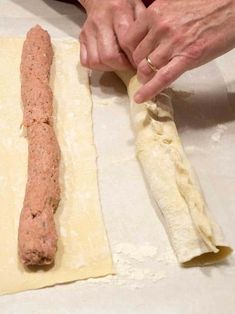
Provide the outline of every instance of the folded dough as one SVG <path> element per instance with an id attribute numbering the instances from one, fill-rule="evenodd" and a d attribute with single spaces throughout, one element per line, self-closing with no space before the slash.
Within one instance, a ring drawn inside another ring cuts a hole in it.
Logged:
<path id="1" fill-rule="evenodd" d="M 208 211 L 206 204 L 192 168 L 185 155 L 174 121 L 173 114 L 173 110 L 170 97 L 167 92 L 163 93 L 156 98 L 156 102 L 150 101 L 140 104 L 136 104 L 133 99 L 134 94 L 140 86 L 136 77 L 133 73 L 119 72 L 118 75 L 126 85 L 130 99 L 130 107 L 132 123 L 136 136 L 136 153 L 144 171 L 145 176 L 155 201 L 156 201 L 162 214 L 165 227 L 179 262 L 186 266 L 209 264 L 222 260 L 233 251 L 225 242 L 221 231 L 219 227 L 215 222 Z"/>

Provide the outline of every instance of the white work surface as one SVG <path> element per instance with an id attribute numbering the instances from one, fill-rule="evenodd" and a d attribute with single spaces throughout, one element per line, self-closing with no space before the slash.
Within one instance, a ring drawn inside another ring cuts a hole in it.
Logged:
<path id="1" fill-rule="evenodd" d="M 192 313 L 235 314 L 235 259 L 234 255 L 221 265 L 201 268 L 182 268 L 178 265 L 166 235 L 165 231 L 158 218 L 156 209 L 149 195 L 139 166 L 135 158 L 133 133 L 131 129 L 129 118 L 128 98 L 124 87 L 114 74 L 93 74 L 91 79 L 94 103 L 93 113 L 95 141 L 98 153 L 99 182 L 104 219 L 118 276 L 96 279 L 0 297 L 0 313 L 18 314 L 49 313 L 103 313 L 107 314 L 118 313 L 136 313 L 185 314 Z M 186 152 L 196 170 L 210 209 L 223 229 L 227 240 L 235 249 L 235 65 L 235 51 L 232 52 L 201 68 L 185 74 L 175 85 L 176 90 L 187 91 L 174 96 L 174 105 L 176 121 Z M 74 6 L 50 0 L 0 0 L 0 36 L 23 36 L 29 28 L 38 23 L 48 30 L 54 38 L 78 37 L 80 27 L 86 16 Z"/>

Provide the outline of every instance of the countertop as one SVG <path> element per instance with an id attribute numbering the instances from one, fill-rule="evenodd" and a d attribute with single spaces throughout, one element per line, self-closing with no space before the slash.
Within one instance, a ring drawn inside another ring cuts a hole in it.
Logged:
<path id="1" fill-rule="evenodd" d="M 118 276 L 89 280 L 6 296 L 0 297 L 0 312 L 12 314 L 43 313 L 78 313 L 82 314 L 99 313 L 109 314 L 118 313 L 142 313 L 181 314 L 198 313 L 229 314 L 235 313 L 235 258 L 234 254 L 227 261 L 216 266 L 197 268 L 183 268 L 178 265 L 164 229 L 158 218 L 155 206 L 151 200 L 139 165 L 135 158 L 133 133 L 130 124 L 128 106 L 128 98 L 124 87 L 118 78 L 112 73 L 92 73 L 91 78 L 94 106 L 93 114 L 95 141 L 98 153 L 98 161 L 99 183 L 103 215 Z M 186 73 L 173 86 L 178 92 L 173 100 L 176 122 L 185 150 L 197 173 L 210 209 L 224 231 L 227 240 L 235 249 L 235 161 L 235 50 L 202 67 Z M 26 0 L 0 0 L 0 36 L 23 36 L 29 28 L 38 23 L 48 30 L 54 38 L 78 38 L 79 30 L 85 19 L 85 14 L 75 6 L 51 0 L 38 1 Z"/>

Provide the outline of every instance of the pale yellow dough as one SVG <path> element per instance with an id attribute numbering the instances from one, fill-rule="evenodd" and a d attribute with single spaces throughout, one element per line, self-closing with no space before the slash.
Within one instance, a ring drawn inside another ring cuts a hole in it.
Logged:
<path id="1" fill-rule="evenodd" d="M 186 266 L 191 266 L 215 263 L 223 259 L 231 253 L 231 248 L 226 244 L 221 230 L 209 213 L 204 199 L 198 183 L 191 166 L 183 150 L 177 130 L 174 122 L 173 111 L 170 96 L 166 93 L 157 97 L 156 102 L 150 101 L 140 104 L 136 104 L 133 99 L 133 95 L 139 89 L 140 85 L 134 73 L 122 72 L 124 73 L 117 73 L 126 84 L 130 98 L 130 110 L 132 123 L 136 136 L 136 153 L 141 164 L 154 199 L 158 205 L 162 215 L 162 220 L 164 224 L 179 262 Z"/>
<path id="2" fill-rule="evenodd" d="M 92 104 L 87 71 L 79 65 L 79 46 L 77 42 L 72 40 L 54 42 L 54 49 L 55 55 L 51 78 L 51 86 L 54 93 L 55 119 L 55 127 L 62 153 L 61 170 L 61 180 L 62 192 L 60 204 L 55 216 L 59 239 L 55 265 L 46 269 L 29 270 L 20 264 L 17 253 L 17 242 L 19 215 L 22 207 L 27 175 L 27 141 L 21 134 L 20 126 L 22 121 L 22 113 L 20 93 L 20 63 L 23 39 L 1 39 L 0 40 L 0 177 L 0 279 L 0 294 L 10 293 L 52 285 L 86 278 L 104 276 L 114 272 L 108 243 L 101 211 L 97 181 L 96 152 L 93 141 L 92 120 L 91 114 Z"/>

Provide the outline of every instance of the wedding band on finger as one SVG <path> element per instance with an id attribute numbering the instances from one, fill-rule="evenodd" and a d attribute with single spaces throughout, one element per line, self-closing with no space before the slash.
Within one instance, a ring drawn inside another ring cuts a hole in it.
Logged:
<path id="1" fill-rule="evenodd" d="M 147 64 L 152 71 L 154 72 L 158 72 L 159 69 L 153 64 L 149 56 L 148 56 L 144 59 L 146 59 Z"/>

